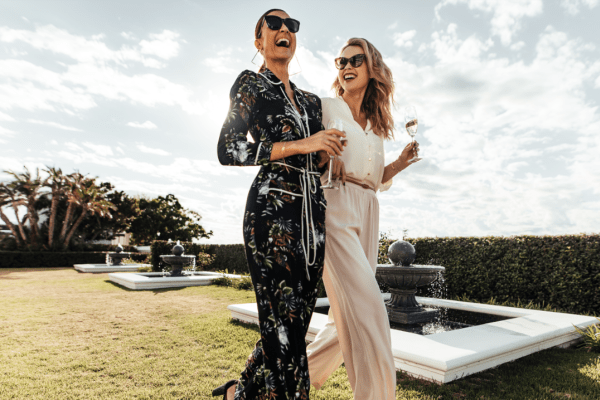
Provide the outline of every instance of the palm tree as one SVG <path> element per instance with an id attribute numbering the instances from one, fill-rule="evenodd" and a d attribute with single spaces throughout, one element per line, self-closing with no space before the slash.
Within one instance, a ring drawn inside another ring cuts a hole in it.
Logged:
<path id="1" fill-rule="evenodd" d="M 24 220 L 28 219 L 30 227 L 30 237 L 29 244 L 36 245 L 39 234 L 38 226 L 39 218 L 35 205 L 39 197 L 41 188 L 45 185 L 46 179 L 41 179 L 39 168 L 36 168 L 36 174 L 34 178 L 28 168 L 24 167 L 26 172 L 20 173 L 16 173 L 12 171 L 3 171 L 6 173 L 14 177 L 15 181 L 10 184 L 21 194 L 22 198 L 24 198 L 27 209 L 27 214 L 24 218 Z"/>
<path id="2" fill-rule="evenodd" d="M 27 219 L 27 215 L 21 220 L 19 216 L 19 207 L 25 205 L 26 201 L 21 194 L 16 188 L 14 182 L 10 182 L 9 184 L 2 184 L 2 195 L 4 199 L 5 204 L 9 204 L 13 207 L 13 211 L 16 217 L 17 223 L 19 228 L 19 232 L 21 236 L 19 240 L 19 235 L 15 235 L 18 242 L 23 241 L 21 242 L 27 243 L 27 236 L 24 228 L 24 224 Z"/>
<path id="3" fill-rule="evenodd" d="M 95 183 L 95 179 L 86 178 L 79 187 L 73 192 L 69 202 L 70 202 L 69 207 L 73 204 L 81 207 L 81 213 L 69 231 L 63 243 L 63 246 L 67 246 L 78 227 L 87 215 L 89 214 L 93 215 L 97 213 L 102 217 L 107 216 L 111 219 L 110 209 L 117 209 L 113 204 L 104 198 L 104 193 Z"/>
<path id="4" fill-rule="evenodd" d="M 59 240 L 61 243 L 65 242 L 70 223 L 76 209 L 77 205 L 75 199 L 75 194 L 81 187 L 83 185 L 86 178 L 79 172 L 76 172 L 67 176 L 66 177 L 66 187 L 67 189 L 65 193 L 67 196 L 68 201 L 68 205 L 64 221 L 63 222 Z"/>
<path id="5" fill-rule="evenodd" d="M 48 248 L 52 248 L 54 236 L 56 217 L 60 197 L 65 194 L 65 189 L 67 186 L 67 177 L 63 174 L 62 170 L 47 166 L 46 172 L 50 175 L 45 185 L 50 188 L 52 197 L 48 227 Z"/>
<path id="6" fill-rule="evenodd" d="M 20 238 L 16 228 L 14 224 L 10 221 L 6 215 L 2 210 L 2 208 L 8 205 L 12 204 L 12 200 L 11 189 L 4 184 L 5 183 L 0 183 L 0 217 L 4 222 L 10 230 L 15 238 L 18 246 L 21 246 L 22 242 L 21 238 Z"/>

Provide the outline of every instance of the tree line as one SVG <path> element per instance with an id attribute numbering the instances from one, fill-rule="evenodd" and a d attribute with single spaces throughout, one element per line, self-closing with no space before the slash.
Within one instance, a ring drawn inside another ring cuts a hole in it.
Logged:
<path id="1" fill-rule="evenodd" d="M 89 177 L 78 172 L 66 174 L 59 168 L 46 166 L 41 172 L 39 168 L 32 173 L 26 166 L 23 172 L 2 171 L 10 176 L 12 180 L 0 183 L 0 217 L 13 235 L 4 239 L 5 248 L 7 242 L 13 242 L 14 248 L 36 250 L 66 250 L 75 243 L 83 243 L 98 240 L 110 240 L 120 233 L 126 232 L 131 233 L 131 244 L 148 245 L 155 239 L 190 241 L 201 238 L 208 238 L 212 236 L 212 231 L 207 232 L 199 223 L 202 217 L 195 211 L 184 208 L 173 194 L 153 198 L 133 197 L 122 191 L 118 191 L 110 182 L 98 182 L 96 178 Z M 11 212 L 15 215 L 12 221 L 7 214 Z"/>

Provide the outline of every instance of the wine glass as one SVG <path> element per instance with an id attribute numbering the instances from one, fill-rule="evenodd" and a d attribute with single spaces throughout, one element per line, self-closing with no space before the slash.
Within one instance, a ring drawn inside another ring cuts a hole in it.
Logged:
<path id="1" fill-rule="evenodd" d="M 405 126 L 409 135 L 412 139 L 413 143 L 417 132 L 418 126 L 418 121 L 417 114 L 416 110 L 414 106 L 406 106 L 405 109 L 405 113 L 404 117 L 405 121 Z M 423 159 L 417 156 L 408 161 L 411 163 Z"/>
<path id="2" fill-rule="evenodd" d="M 332 171 L 333 161 L 335 157 L 334 155 L 330 155 L 329 167 L 328 176 L 328 180 L 327 184 L 321 187 L 324 189 L 339 189 L 339 187 L 333 184 Z M 343 132 L 343 123 L 342 119 L 332 119 L 328 125 L 328 129 L 336 129 Z M 342 143 L 347 139 L 344 137 L 340 137 L 340 140 Z"/>

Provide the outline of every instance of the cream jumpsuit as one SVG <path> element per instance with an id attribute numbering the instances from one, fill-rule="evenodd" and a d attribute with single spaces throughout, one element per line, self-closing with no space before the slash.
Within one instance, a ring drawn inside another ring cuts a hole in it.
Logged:
<path id="1" fill-rule="evenodd" d="M 345 186 L 341 185 L 339 190 L 324 190 L 327 202 L 325 260 L 323 278 L 330 304 L 329 319 L 327 324 L 318 334 L 314 342 L 307 347 L 307 351 L 311 384 L 319 389 L 331 374 L 344 362 L 355 400 L 395 400 L 396 374 L 392 355 L 390 329 L 387 313 L 375 276 L 378 251 L 379 229 L 379 205 L 375 191 L 347 182 Z M 393 184 L 391 180 L 382 185 L 384 162 L 383 139 L 372 132 L 369 122 L 364 131 L 353 118 L 350 109 L 341 97 L 322 99 L 323 115 L 323 124 L 326 128 L 330 120 L 335 118 L 342 119 L 348 143 L 341 157 L 345 165 L 347 175 L 378 190 L 387 190 Z M 323 183 L 328 178 L 323 173 Z"/>

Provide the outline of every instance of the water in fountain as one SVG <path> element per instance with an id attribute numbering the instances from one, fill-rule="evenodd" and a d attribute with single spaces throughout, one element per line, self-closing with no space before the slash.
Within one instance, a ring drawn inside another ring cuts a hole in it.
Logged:
<path id="1" fill-rule="evenodd" d="M 417 288 L 421 287 L 426 288 L 429 295 L 435 298 L 447 298 L 447 287 L 443 277 L 444 267 L 431 265 L 413 265 L 416 255 L 415 249 L 410 243 L 403 241 L 397 241 L 389 247 L 388 254 L 391 264 L 378 265 L 376 276 L 377 280 L 384 283 L 389 287 L 392 297 L 386 304 L 391 328 L 424 335 L 443 332 L 496 321 L 507 318 L 486 314 L 467 312 L 440 307 L 422 307 L 415 298 Z"/>
<path id="2" fill-rule="evenodd" d="M 179 240 L 172 250 L 172 255 L 161 255 L 160 258 L 163 263 L 171 265 L 171 272 L 169 273 L 169 277 L 177 277 L 193 275 L 193 271 L 190 273 L 183 271 L 183 268 L 191 265 L 195 270 L 195 260 L 196 256 L 190 255 L 184 255 L 184 249 Z M 164 274 L 163 277 L 167 277 Z"/>

